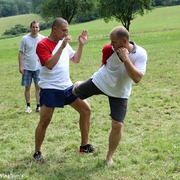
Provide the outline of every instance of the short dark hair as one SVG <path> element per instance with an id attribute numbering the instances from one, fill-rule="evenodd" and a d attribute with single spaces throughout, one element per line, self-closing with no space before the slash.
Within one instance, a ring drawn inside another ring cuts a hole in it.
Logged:
<path id="1" fill-rule="evenodd" d="M 63 25 L 64 24 L 68 24 L 68 22 L 64 19 L 60 17 L 58 17 L 53 21 L 52 26 L 52 28 L 56 26 L 57 27 L 59 27 Z"/>
<path id="2" fill-rule="evenodd" d="M 33 24 L 39 24 L 39 22 L 37 21 L 32 21 L 30 24 L 30 28 L 31 28 Z"/>

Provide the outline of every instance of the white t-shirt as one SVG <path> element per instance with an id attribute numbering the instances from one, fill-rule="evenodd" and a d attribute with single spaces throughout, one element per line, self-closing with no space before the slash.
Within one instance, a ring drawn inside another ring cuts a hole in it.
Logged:
<path id="1" fill-rule="evenodd" d="M 35 38 L 31 37 L 30 34 L 26 34 L 28 35 L 23 36 L 20 43 L 19 51 L 23 52 L 23 57 L 22 62 L 23 68 L 27 70 L 34 71 L 38 70 L 40 65 L 38 55 L 37 57 L 36 51 L 36 47 L 38 42 L 44 38 L 45 37 L 40 34 L 37 34 L 39 35 Z"/>
<path id="2" fill-rule="evenodd" d="M 131 93 L 131 87 L 133 82 L 131 78 L 129 76 L 123 63 L 119 58 L 115 51 L 108 59 L 106 64 L 101 67 L 97 72 L 93 74 L 93 83 L 103 92 L 109 96 L 113 97 L 122 98 L 129 98 L 129 97 Z M 144 75 L 146 70 L 147 54 L 145 50 L 142 47 L 138 46 L 134 43 L 134 47 L 132 52 L 129 54 L 129 58 L 136 68 Z"/>
<path id="3" fill-rule="evenodd" d="M 65 48 L 63 50 L 59 60 L 52 70 L 49 69 L 44 66 L 41 66 L 40 73 L 40 77 L 39 86 L 44 89 L 53 89 L 64 90 L 73 84 L 70 78 L 69 71 L 69 60 L 74 56 L 75 52 L 69 44 L 67 44 Z M 59 41 L 59 42 L 54 49 L 52 53 L 52 55 L 54 55 L 61 45 L 63 41 Z"/>

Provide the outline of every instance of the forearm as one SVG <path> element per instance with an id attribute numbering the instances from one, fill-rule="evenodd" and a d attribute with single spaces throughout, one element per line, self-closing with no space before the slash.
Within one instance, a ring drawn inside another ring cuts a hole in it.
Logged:
<path id="1" fill-rule="evenodd" d="M 123 61 L 124 63 L 124 65 L 128 74 L 132 80 L 136 83 L 137 83 L 141 80 L 143 76 L 141 72 L 135 67 L 129 59 Z"/>
<path id="2" fill-rule="evenodd" d="M 118 48 L 116 51 L 121 61 L 123 62 L 127 72 L 131 79 L 136 83 L 138 83 L 141 79 L 143 76 L 143 75 L 134 65 L 129 58 L 129 51 L 125 48 L 121 47 L 123 48 Z"/>
<path id="3" fill-rule="evenodd" d="M 18 54 L 18 62 L 19 68 L 19 72 L 21 72 L 23 68 L 22 62 L 23 56 L 23 54 L 24 53 L 20 52 Z"/>
<path id="4" fill-rule="evenodd" d="M 47 61 L 46 62 L 44 65 L 47 66 L 45 67 L 49 69 L 52 70 L 55 65 L 56 65 L 59 60 L 62 53 L 63 49 L 61 46 L 54 55 Z"/>
<path id="5" fill-rule="evenodd" d="M 74 63 L 79 63 L 82 55 L 83 49 L 83 45 L 81 44 L 79 44 L 78 48 L 72 60 Z"/>

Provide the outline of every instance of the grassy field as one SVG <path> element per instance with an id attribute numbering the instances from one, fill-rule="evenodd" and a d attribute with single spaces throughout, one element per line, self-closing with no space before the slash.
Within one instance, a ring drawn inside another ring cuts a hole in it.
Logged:
<path id="1" fill-rule="evenodd" d="M 80 144 L 80 134 L 78 126 L 78 114 L 68 106 L 63 109 L 56 109 L 52 122 L 49 126 L 42 150 L 47 162 L 43 165 L 36 164 L 32 159 L 34 151 L 34 132 L 40 116 L 35 111 L 35 105 L 34 90 L 32 87 L 32 106 L 34 111 L 30 114 L 24 114 L 25 102 L 23 94 L 24 89 L 20 85 L 21 76 L 18 71 L 18 63 L 17 56 L 19 44 L 21 37 L 0 40 L 0 70 L 1 74 L 0 95 L 0 179 L 47 180 L 116 180 L 176 180 L 180 179 L 180 132 L 179 128 L 180 112 L 180 93 L 179 89 L 180 85 L 180 23 L 177 15 L 180 11 L 180 6 L 156 9 L 143 17 L 138 16 L 132 23 L 130 29 L 131 35 L 131 39 L 146 49 L 148 53 L 148 63 L 146 75 L 140 83 L 133 86 L 132 94 L 129 101 L 128 112 L 125 121 L 122 141 L 114 157 L 115 164 L 110 168 L 105 165 L 105 157 L 108 145 L 108 138 L 111 122 L 109 119 L 109 108 L 107 98 L 103 96 L 95 96 L 88 99 L 92 109 L 90 141 L 96 148 L 96 153 L 81 156 L 78 152 L 78 148 Z M 89 32 L 89 39 L 85 47 L 81 62 L 77 65 L 72 64 L 70 65 L 72 81 L 83 80 L 89 77 L 99 68 L 101 59 L 101 50 L 104 44 L 109 42 L 108 34 L 113 27 L 120 23 L 114 21 L 107 24 L 102 20 L 97 20 L 91 22 L 70 26 L 70 33 L 74 39 L 71 44 L 75 49 L 77 46 L 77 38 L 82 29 L 86 28 Z M 50 30 L 40 32 L 44 35 L 48 35 Z"/>

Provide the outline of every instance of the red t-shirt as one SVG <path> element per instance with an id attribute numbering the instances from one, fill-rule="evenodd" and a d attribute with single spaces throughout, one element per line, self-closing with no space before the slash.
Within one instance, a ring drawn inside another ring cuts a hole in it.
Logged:
<path id="1" fill-rule="evenodd" d="M 40 41 L 37 45 L 36 52 L 38 56 L 42 66 L 43 65 L 44 65 L 46 61 L 52 57 L 52 52 L 56 46 L 58 44 L 55 42 L 51 41 L 47 38 L 44 38 L 44 39 Z"/>
<path id="2" fill-rule="evenodd" d="M 112 55 L 114 51 L 113 52 L 112 45 L 110 44 L 108 44 L 104 46 L 102 50 L 103 55 L 102 56 L 102 64 L 106 64 L 106 62 L 111 55 Z"/>

